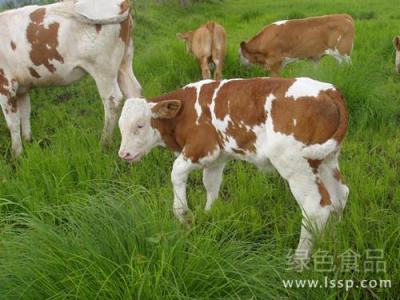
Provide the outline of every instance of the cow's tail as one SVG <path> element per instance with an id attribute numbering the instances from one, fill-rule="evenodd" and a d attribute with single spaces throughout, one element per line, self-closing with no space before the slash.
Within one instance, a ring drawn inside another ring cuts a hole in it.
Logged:
<path id="1" fill-rule="evenodd" d="M 64 1 L 64 5 L 56 8 L 51 12 L 66 17 L 73 18 L 81 22 L 86 24 L 99 25 L 118 24 L 124 22 L 130 15 L 130 9 L 121 14 L 113 17 L 108 18 L 94 19 L 79 13 L 75 11 L 73 5 L 73 1 Z"/>
<path id="2" fill-rule="evenodd" d="M 302 152 L 304 157 L 308 159 L 318 160 L 322 160 L 331 154 L 337 151 L 339 146 L 343 140 L 346 135 L 348 127 L 348 113 L 344 98 L 340 92 L 336 90 L 337 91 L 327 91 L 328 94 L 331 95 L 331 98 L 335 99 L 335 103 L 337 107 L 339 115 L 339 123 L 336 131 L 329 140 L 322 144 L 317 144 L 308 146 L 303 148 Z"/>

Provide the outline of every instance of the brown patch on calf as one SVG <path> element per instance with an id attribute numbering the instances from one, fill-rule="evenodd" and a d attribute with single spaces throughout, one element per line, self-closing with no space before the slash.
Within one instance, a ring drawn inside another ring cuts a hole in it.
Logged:
<path id="1" fill-rule="evenodd" d="M 41 77 L 35 69 L 31 67 L 29 67 L 29 71 L 32 77 L 37 78 L 41 78 Z"/>
<path id="2" fill-rule="evenodd" d="M 97 34 L 98 32 L 99 34 L 102 29 L 102 25 L 100 24 L 96 24 L 95 26 Z"/>
<path id="3" fill-rule="evenodd" d="M 64 60 L 60 53 L 56 50 L 59 44 L 58 39 L 58 33 L 60 25 L 59 23 L 52 23 L 46 28 L 44 24 L 44 20 L 46 13 L 46 8 L 40 8 L 31 13 L 30 16 L 31 22 L 28 27 L 26 32 L 27 38 L 32 48 L 30 52 L 30 57 L 34 65 L 38 66 L 43 65 L 53 74 L 56 70 L 55 66 L 49 61 L 54 60 L 60 61 L 59 62 L 64 64 Z"/>
<path id="4" fill-rule="evenodd" d="M 129 43 L 131 38 L 131 34 L 133 22 L 132 17 L 130 17 L 128 18 L 120 24 L 120 36 L 119 34 L 120 39 L 124 42 L 126 46 L 129 46 Z"/>
<path id="5" fill-rule="evenodd" d="M 13 40 L 12 42 L 11 40 L 10 45 L 13 51 L 14 50 L 15 51 L 17 47 L 15 42 Z"/>
<path id="6" fill-rule="evenodd" d="M 313 171 L 314 174 L 317 174 L 318 172 L 319 166 L 321 165 L 322 161 L 323 160 L 316 160 L 308 159 L 308 162 Z"/>
<path id="7" fill-rule="evenodd" d="M 274 130 L 287 135 L 293 135 L 296 140 L 308 145 L 317 144 L 321 144 L 333 137 L 340 125 L 341 117 L 338 107 L 335 101 L 329 97 L 319 95 L 318 99 L 305 97 L 300 99 L 294 100 L 290 98 L 279 98 L 272 103 L 272 114 Z M 296 119 L 296 125 L 293 123 Z"/>
<path id="8" fill-rule="evenodd" d="M 329 193 L 328 192 L 324 184 L 319 180 L 317 182 L 318 189 L 321 196 L 321 198 L 320 203 L 321 207 L 325 207 L 330 205 L 332 204 Z"/>
<path id="9" fill-rule="evenodd" d="M 335 179 L 339 182 L 342 182 L 342 177 L 340 172 L 339 169 L 335 168 L 333 172 L 333 175 Z"/>

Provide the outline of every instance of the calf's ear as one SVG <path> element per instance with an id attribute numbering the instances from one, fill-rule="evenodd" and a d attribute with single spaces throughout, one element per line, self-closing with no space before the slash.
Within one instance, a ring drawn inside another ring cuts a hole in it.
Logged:
<path id="1" fill-rule="evenodd" d="M 170 119 L 175 117 L 179 112 L 183 103 L 179 100 L 166 100 L 158 103 L 154 106 L 153 106 L 151 110 L 152 112 L 152 117 L 156 119 Z"/>
<path id="2" fill-rule="evenodd" d="M 400 36 L 396 36 L 398 37 L 395 37 L 393 42 L 396 49 L 400 51 Z"/>

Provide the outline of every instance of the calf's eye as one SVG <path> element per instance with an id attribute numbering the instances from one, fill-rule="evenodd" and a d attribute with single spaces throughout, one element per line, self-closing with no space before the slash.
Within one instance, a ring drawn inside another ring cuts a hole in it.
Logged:
<path id="1" fill-rule="evenodd" d="M 144 128 L 144 125 L 138 125 L 137 128 L 140 129 Z"/>

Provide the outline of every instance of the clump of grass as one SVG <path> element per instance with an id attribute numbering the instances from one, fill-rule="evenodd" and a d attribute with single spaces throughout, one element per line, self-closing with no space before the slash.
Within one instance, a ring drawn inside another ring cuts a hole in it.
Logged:
<path id="1" fill-rule="evenodd" d="M 234 229 L 230 227 L 228 219 L 218 224 L 204 223 L 189 229 L 180 225 L 172 217 L 168 209 L 164 215 L 159 215 L 160 208 L 166 208 L 165 204 L 138 186 L 129 192 L 119 191 L 81 201 L 86 204 L 63 205 L 41 210 L 35 218 L 22 214 L 3 219 L 1 225 L 3 237 L 0 242 L 0 281 L 2 299 L 46 299 L 50 298 L 105 299 L 220 299 L 234 296 L 243 299 L 257 298 L 268 299 L 275 299 L 281 295 L 290 295 L 282 288 L 275 288 L 279 281 L 278 274 L 284 272 L 283 263 L 269 254 L 271 246 L 263 242 L 258 248 L 239 238 L 234 238 Z"/>
<path id="2" fill-rule="evenodd" d="M 240 16 L 240 21 L 243 22 L 247 22 L 247 23 L 256 19 L 257 18 L 262 16 L 263 15 L 261 11 L 257 10 L 251 10 L 244 13 Z"/>
<path id="3" fill-rule="evenodd" d="M 302 12 L 297 11 L 293 11 L 289 13 L 287 17 L 288 20 L 293 19 L 301 19 L 306 17 L 306 15 Z"/>

